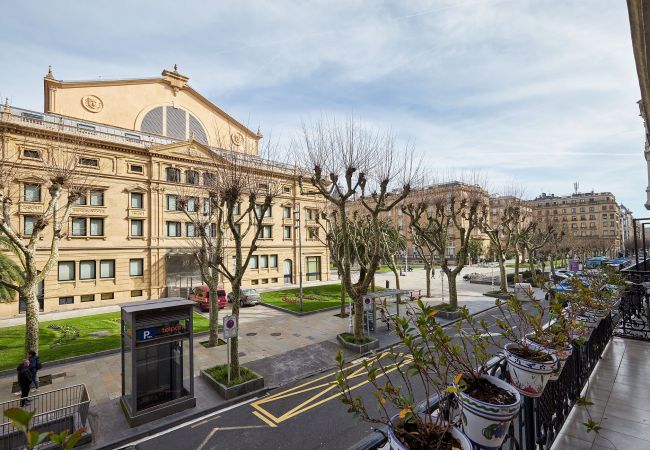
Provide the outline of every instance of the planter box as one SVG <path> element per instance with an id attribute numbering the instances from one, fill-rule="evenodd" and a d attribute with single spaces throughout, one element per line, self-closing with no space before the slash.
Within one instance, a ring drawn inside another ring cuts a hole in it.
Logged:
<path id="1" fill-rule="evenodd" d="M 201 370 L 201 376 L 205 378 L 208 383 L 213 386 L 222 397 L 227 400 L 247 394 L 264 388 L 264 378 L 256 374 L 258 377 L 252 380 L 236 385 L 229 387 L 221 383 L 208 374 L 205 370 Z"/>
<path id="2" fill-rule="evenodd" d="M 457 311 L 451 312 L 438 310 L 436 317 L 447 320 L 456 320 L 460 318 L 461 316 L 459 311 Z"/>
<path id="3" fill-rule="evenodd" d="M 370 342 L 362 344 L 351 343 L 342 338 L 340 335 L 337 335 L 337 339 L 342 346 L 347 349 L 357 353 L 364 353 L 368 352 L 373 349 L 379 348 L 379 340 L 371 338 Z"/>

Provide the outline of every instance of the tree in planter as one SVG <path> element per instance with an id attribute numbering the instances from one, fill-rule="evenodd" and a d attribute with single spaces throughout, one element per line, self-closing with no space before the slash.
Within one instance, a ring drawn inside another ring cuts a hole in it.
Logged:
<path id="1" fill-rule="evenodd" d="M 410 228 L 410 232 L 414 248 L 416 249 L 424 263 L 425 276 L 426 280 L 426 297 L 431 297 L 431 273 L 435 266 L 435 259 L 436 253 L 434 248 L 429 241 L 421 238 L 421 236 Z"/>
<path id="2" fill-rule="evenodd" d="M 330 224 L 326 229 L 326 233 L 339 232 L 342 252 L 334 261 L 341 276 L 342 286 L 353 301 L 355 313 L 353 332 L 357 344 L 364 341 L 362 298 L 368 291 L 382 258 L 383 248 L 375 238 L 367 242 L 368 266 L 359 272 L 359 279 L 352 281 L 353 258 L 351 246 L 353 238 L 350 219 L 354 210 L 364 217 L 373 235 L 378 236 L 381 231 L 380 217 L 398 205 L 409 193 L 414 171 L 411 151 L 402 152 L 403 161 L 399 161 L 399 155 L 393 136 L 367 130 L 351 119 L 343 123 L 320 121 L 309 127 L 304 125 L 302 135 L 295 143 L 306 165 L 304 170 L 311 175 L 298 178 L 302 195 L 318 196 L 326 199 L 329 203 L 327 218 Z"/>
<path id="3" fill-rule="evenodd" d="M 538 250 L 544 247 L 556 231 L 554 225 L 535 222 L 531 222 L 530 226 L 526 228 L 525 232 L 521 235 L 521 242 L 528 255 L 529 265 L 529 269 L 531 273 L 532 284 L 539 287 L 540 283 L 536 276 L 535 265 Z"/>
<path id="4" fill-rule="evenodd" d="M 17 291 L 25 302 L 25 351 L 38 350 L 39 340 L 39 304 L 37 296 L 37 287 L 46 277 L 58 261 L 60 240 L 66 235 L 71 211 L 74 203 L 90 189 L 86 178 L 77 166 L 81 147 L 81 140 L 61 135 L 55 146 L 42 152 L 42 169 L 35 174 L 19 169 L 16 162 L 17 154 L 11 155 L 8 148 L 4 149 L 0 162 L 0 234 L 5 242 L 16 255 L 23 276 L 18 278 L 0 275 L 0 285 L 9 290 Z M 14 203 L 22 196 L 28 200 L 42 205 L 42 209 L 31 216 L 30 230 L 26 230 L 14 221 L 15 210 Z M 19 186 L 23 186 L 23 192 L 16 191 Z M 47 246 L 40 245 L 44 239 Z M 7 141 L 3 140 L 6 147 Z"/>
<path id="5" fill-rule="evenodd" d="M 487 204 L 483 196 L 484 191 L 477 185 L 470 185 L 459 182 L 415 190 L 404 203 L 402 210 L 409 218 L 412 231 L 418 235 L 418 239 L 425 241 L 441 256 L 440 261 L 441 269 L 448 279 L 449 304 L 452 309 L 458 308 L 458 302 L 456 278 L 468 261 L 470 243 L 475 232 L 487 217 Z M 452 268 L 445 257 L 450 242 L 456 242 L 460 244 L 456 253 L 456 265 Z"/>
<path id="6" fill-rule="evenodd" d="M 406 249 L 406 238 L 400 233 L 399 229 L 389 222 L 383 221 L 381 227 L 380 225 L 381 232 L 379 236 L 384 249 L 384 253 L 382 261 L 391 271 L 394 275 L 395 279 L 395 288 L 399 290 L 400 288 L 400 279 L 398 271 L 397 255 L 407 250 Z M 397 300 L 399 303 L 400 297 L 398 294 Z"/>

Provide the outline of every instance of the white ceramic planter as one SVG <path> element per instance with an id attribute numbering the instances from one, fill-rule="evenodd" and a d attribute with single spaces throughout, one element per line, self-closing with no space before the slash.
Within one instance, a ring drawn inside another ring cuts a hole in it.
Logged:
<path id="1" fill-rule="evenodd" d="M 511 422 L 519 412 L 521 403 L 521 396 L 510 384 L 493 376 L 483 375 L 482 378 L 487 380 L 492 384 L 513 394 L 516 399 L 514 403 L 507 405 L 496 405 L 478 400 L 461 391 L 457 395 L 460 403 L 461 429 L 473 444 L 488 450 L 495 450 L 500 448 L 506 435 Z"/>
<path id="2" fill-rule="evenodd" d="M 410 450 L 409 447 L 405 446 L 397 437 L 394 433 L 393 425 L 388 428 L 388 438 L 389 448 L 392 450 Z M 457 428 L 453 427 L 451 431 L 452 437 L 456 439 L 460 444 L 462 450 L 473 450 L 472 444 L 470 440 Z M 396 424 L 402 421 L 395 415 L 390 421 Z"/>
<path id="3" fill-rule="evenodd" d="M 551 374 L 549 377 L 549 381 L 554 381 L 558 379 L 567 360 L 571 355 L 574 347 L 570 345 L 563 350 L 557 350 L 546 347 L 538 343 L 533 340 L 526 338 L 526 342 L 535 350 L 541 351 L 547 354 L 556 356 L 558 360 L 558 363 L 555 370 Z"/>
<path id="4" fill-rule="evenodd" d="M 508 350 L 518 346 L 518 344 L 510 343 L 505 346 L 504 351 L 508 364 L 508 371 L 510 375 L 512 385 L 522 394 L 531 397 L 537 397 L 541 396 L 546 385 L 557 366 L 558 358 L 554 355 L 548 355 L 553 360 L 550 362 L 540 362 L 532 361 L 519 357 Z"/>

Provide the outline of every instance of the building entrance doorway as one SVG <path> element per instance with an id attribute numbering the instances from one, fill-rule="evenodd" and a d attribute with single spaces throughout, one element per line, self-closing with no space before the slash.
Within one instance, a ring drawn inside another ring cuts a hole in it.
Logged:
<path id="1" fill-rule="evenodd" d="M 293 280 L 293 275 L 292 277 L 293 272 L 292 267 L 292 260 L 288 259 L 284 260 L 284 283 L 287 284 L 292 284 Z"/>

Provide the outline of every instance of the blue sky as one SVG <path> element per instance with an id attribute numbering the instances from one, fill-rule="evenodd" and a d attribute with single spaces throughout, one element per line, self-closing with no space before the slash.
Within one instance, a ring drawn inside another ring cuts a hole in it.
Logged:
<path id="1" fill-rule="evenodd" d="M 643 128 L 636 103 L 640 96 L 634 65 L 625 2 L 613 0 L 463 0 L 375 2 L 354 0 L 311 2 L 289 1 L 183 1 L 41 2 L 10 2 L 4 5 L 0 30 L 0 93 L 17 106 L 42 110 L 42 78 L 50 63 L 58 80 L 151 77 L 176 63 L 195 89 L 242 121 L 287 143 L 303 122 L 325 114 L 344 117 L 351 113 L 373 127 L 392 129 L 402 140 L 412 140 L 431 171 L 442 172 L 479 169 L 495 193 L 516 181 L 530 198 L 542 193 L 570 194 L 576 180 L 582 191 L 611 191 L 638 216 L 643 214 L 647 181 L 643 156 Z"/>

